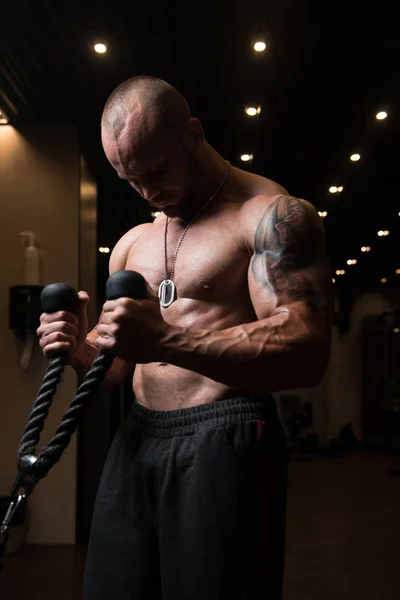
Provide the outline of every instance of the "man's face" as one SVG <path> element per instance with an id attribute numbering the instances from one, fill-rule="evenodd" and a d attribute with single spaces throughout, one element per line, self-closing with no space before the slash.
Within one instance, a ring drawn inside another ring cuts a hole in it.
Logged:
<path id="1" fill-rule="evenodd" d="M 183 134 L 174 138 L 160 137 L 152 139 L 137 135 L 127 129 L 117 140 L 103 137 L 103 148 L 108 159 L 120 178 L 127 180 L 133 188 L 155 208 L 163 211 L 169 216 L 179 215 L 185 208 L 190 201 L 194 188 L 197 162 L 194 155 L 185 144 Z"/>

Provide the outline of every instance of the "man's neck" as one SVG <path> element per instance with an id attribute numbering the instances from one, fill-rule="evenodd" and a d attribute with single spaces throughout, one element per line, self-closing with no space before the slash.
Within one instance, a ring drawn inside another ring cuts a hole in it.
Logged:
<path id="1" fill-rule="evenodd" d="M 210 201 L 210 206 L 218 202 L 220 198 L 220 192 L 216 193 L 223 182 L 227 174 L 229 165 L 207 142 L 199 161 L 194 186 L 194 191 L 186 214 L 186 210 L 182 215 L 182 220 L 189 221 L 194 218 L 208 202 L 211 197 L 215 195 L 214 199 Z"/>

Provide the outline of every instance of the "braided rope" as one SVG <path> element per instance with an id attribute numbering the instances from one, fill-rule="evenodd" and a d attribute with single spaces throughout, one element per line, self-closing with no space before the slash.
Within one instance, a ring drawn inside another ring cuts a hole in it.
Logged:
<path id="1" fill-rule="evenodd" d="M 20 457 L 29 454 L 35 454 L 37 446 L 39 442 L 41 432 L 44 426 L 50 408 L 66 362 L 68 354 L 63 352 L 59 357 L 52 359 L 48 367 L 42 383 L 39 389 L 36 399 L 18 449 L 18 453 Z"/>
<path id="2" fill-rule="evenodd" d="M 44 478 L 50 470 L 61 457 L 78 425 L 80 413 L 93 397 L 104 378 L 114 359 L 112 355 L 100 353 L 80 385 L 54 436 L 25 473 L 38 480 Z M 34 455 L 40 438 L 40 434 L 43 428 L 67 359 L 67 352 L 52 360 L 49 365 L 39 390 L 19 447 L 18 453 L 21 461 L 29 455 Z M 3 566 L 2 559 L 9 534 L 6 527 L 2 527 L 0 533 L 0 572 Z"/>
<path id="3" fill-rule="evenodd" d="M 64 416 L 60 425 L 56 431 L 55 435 L 45 448 L 41 452 L 31 469 L 33 476 L 40 479 L 46 476 L 49 471 L 60 459 L 78 425 L 79 417 L 83 409 L 94 395 L 104 378 L 113 361 L 114 356 L 100 353 L 93 363 L 91 368 L 78 388 L 77 392 Z"/>

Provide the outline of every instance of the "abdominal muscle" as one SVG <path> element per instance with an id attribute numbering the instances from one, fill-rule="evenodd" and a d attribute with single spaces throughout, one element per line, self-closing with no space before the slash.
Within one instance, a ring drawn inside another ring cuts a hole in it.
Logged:
<path id="1" fill-rule="evenodd" d="M 175 410 L 213 402 L 226 398 L 238 396 L 249 395 L 250 391 L 242 390 L 237 390 L 196 373 L 176 366 L 164 363 L 136 364 L 133 380 L 133 389 L 137 402 L 150 409 L 162 411 Z"/>

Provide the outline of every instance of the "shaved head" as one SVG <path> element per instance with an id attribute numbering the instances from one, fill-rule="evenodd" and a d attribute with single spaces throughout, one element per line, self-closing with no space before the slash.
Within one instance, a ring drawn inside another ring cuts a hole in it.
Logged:
<path id="1" fill-rule="evenodd" d="M 111 165 L 116 171 L 119 177 L 128 181 L 135 190 L 152 205 L 167 212 L 166 203 L 172 203 L 182 211 L 189 203 L 197 188 L 199 174 L 198 169 L 201 153 L 206 143 L 202 126 L 199 120 L 191 117 L 190 109 L 184 97 L 173 87 L 165 81 L 147 76 L 141 76 L 129 79 L 121 84 L 112 92 L 105 105 L 101 121 L 101 137 L 104 151 Z"/>
<path id="2" fill-rule="evenodd" d="M 163 80 L 147 76 L 140 76 L 131 78 L 122 83 L 112 92 L 105 105 L 101 121 L 102 133 L 102 138 L 117 140 L 129 129 L 133 134 L 137 142 L 155 136 L 172 135 L 180 130 L 191 117 L 190 109 L 184 97 L 173 87 Z"/>

